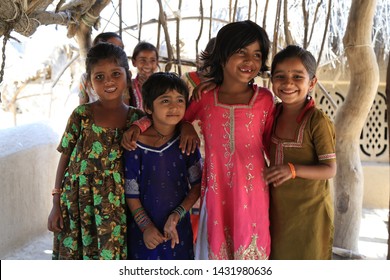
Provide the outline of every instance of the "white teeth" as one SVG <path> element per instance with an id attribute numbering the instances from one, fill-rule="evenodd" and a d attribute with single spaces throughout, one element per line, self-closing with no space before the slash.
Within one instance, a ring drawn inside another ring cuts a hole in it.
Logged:
<path id="1" fill-rule="evenodd" d="M 254 71 L 250 69 L 239 69 L 243 72 L 247 72 L 250 73 Z"/>
<path id="2" fill-rule="evenodd" d="M 105 91 L 109 93 L 113 92 L 117 89 L 115 88 L 107 88 Z"/>

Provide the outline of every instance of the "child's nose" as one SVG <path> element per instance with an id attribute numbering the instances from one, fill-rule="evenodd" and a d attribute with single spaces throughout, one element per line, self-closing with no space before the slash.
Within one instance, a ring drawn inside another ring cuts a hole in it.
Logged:
<path id="1" fill-rule="evenodd" d="M 283 81 L 284 83 L 289 84 L 293 82 L 293 78 L 288 76 L 286 76 Z"/>
<path id="2" fill-rule="evenodd" d="M 113 78 L 110 76 L 108 76 L 107 78 L 106 76 L 105 83 L 109 83 L 113 82 Z"/>

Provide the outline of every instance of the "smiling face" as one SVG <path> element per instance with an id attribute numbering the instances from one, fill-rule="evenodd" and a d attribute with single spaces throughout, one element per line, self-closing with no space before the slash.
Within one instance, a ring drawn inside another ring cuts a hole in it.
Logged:
<path id="1" fill-rule="evenodd" d="M 175 90 L 168 90 L 163 94 L 157 97 L 153 102 L 153 108 L 144 110 L 148 113 L 152 115 L 154 125 L 157 126 L 175 125 L 179 123 L 184 116 L 186 108 L 186 98 L 181 94 Z"/>
<path id="2" fill-rule="evenodd" d="M 273 71 L 272 78 L 272 86 L 274 94 L 282 100 L 286 104 L 304 104 L 308 93 L 313 89 L 318 79 L 314 76 L 311 80 L 308 72 L 302 62 L 300 58 L 295 57 L 291 57 L 283 60 L 277 63 Z"/>
<path id="3" fill-rule="evenodd" d="M 91 85 L 92 87 L 98 95 L 100 100 L 105 101 L 118 99 L 122 99 L 123 93 L 127 87 L 127 79 L 126 72 L 125 68 L 120 66 L 112 59 L 104 59 L 99 61 L 92 67 L 91 72 Z"/>
<path id="4" fill-rule="evenodd" d="M 224 81 L 234 81 L 243 83 L 247 84 L 249 82 L 257 76 L 261 68 L 262 62 L 262 55 L 259 42 L 256 41 L 240 49 L 231 55 L 223 67 L 224 71 Z"/>
<path id="5" fill-rule="evenodd" d="M 144 50 L 140 51 L 136 58 L 132 60 L 133 66 L 137 68 L 137 70 L 138 74 L 147 78 L 157 70 L 158 66 L 158 61 L 156 52 L 152 50 Z"/>

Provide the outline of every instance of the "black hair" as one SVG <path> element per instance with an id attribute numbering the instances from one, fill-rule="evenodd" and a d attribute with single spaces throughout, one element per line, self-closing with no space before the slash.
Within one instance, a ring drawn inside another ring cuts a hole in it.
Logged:
<path id="1" fill-rule="evenodd" d="M 109 39 L 113 38 L 117 38 L 121 40 L 122 42 L 122 39 L 120 35 L 114 32 L 104 32 L 99 34 L 98 34 L 95 38 L 92 43 L 92 46 L 94 46 L 99 43 L 104 42 L 108 42 Z"/>
<path id="2" fill-rule="evenodd" d="M 314 78 L 316 74 L 317 64 L 316 60 L 312 54 L 308 51 L 299 46 L 295 45 L 290 45 L 280 51 L 274 56 L 271 67 L 271 78 L 275 70 L 276 66 L 276 65 L 280 63 L 289 58 L 299 58 L 307 71 L 311 80 L 312 79 Z"/>
<path id="3" fill-rule="evenodd" d="M 145 111 L 149 110 L 153 111 L 153 104 L 154 100 L 165 93 L 170 90 L 175 90 L 179 93 L 185 98 L 186 102 L 186 106 L 187 108 L 189 93 L 188 88 L 184 81 L 175 73 L 169 72 L 156 72 L 151 75 L 144 83 L 142 87 L 142 91 L 143 105 Z"/>
<path id="4" fill-rule="evenodd" d="M 204 60 L 204 67 L 209 67 L 209 71 L 206 76 L 214 79 L 216 84 L 222 84 L 223 80 L 223 67 L 227 62 L 228 60 L 236 51 L 249 45 L 256 41 L 259 41 L 262 58 L 262 62 L 260 72 L 266 71 L 269 69 L 266 64 L 268 57 L 270 46 L 270 42 L 267 34 L 265 30 L 257 24 L 249 20 L 243 21 L 230 23 L 222 27 L 217 34 L 214 48 L 211 53 L 202 53 L 202 60 Z"/>
<path id="5" fill-rule="evenodd" d="M 141 51 L 154 51 L 156 54 L 157 61 L 159 58 L 158 51 L 156 47 L 152 44 L 148 42 L 144 41 L 140 41 L 135 47 L 133 51 L 132 58 L 134 60 L 135 60 Z"/>
<path id="6" fill-rule="evenodd" d="M 205 49 L 202 51 L 200 56 L 201 66 L 199 68 L 200 71 L 202 71 L 206 69 L 204 66 L 203 58 L 209 54 L 212 53 L 215 45 L 216 37 L 212 37 L 207 44 Z"/>
<path id="7" fill-rule="evenodd" d="M 94 46 L 88 51 L 86 59 L 86 68 L 87 76 L 88 80 L 91 80 L 91 76 L 92 68 L 100 61 L 104 59 L 110 59 L 115 62 L 119 66 L 125 68 L 128 84 L 131 78 L 129 72 L 129 68 L 128 59 L 126 54 L 122 48 L 110 43 L 99 43 L 95 46 Z"/>

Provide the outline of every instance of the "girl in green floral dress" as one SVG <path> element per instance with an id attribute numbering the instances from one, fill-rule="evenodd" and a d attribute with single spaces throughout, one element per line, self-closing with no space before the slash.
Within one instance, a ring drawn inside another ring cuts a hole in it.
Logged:
<path id="1" fill-rule="evenodd" d="M 86 68 L 89 82 L 100 98 L 96 102 L 80 105 L 72 112 L 58 149 L 61 154 L 57 170 L 55 185 L 53 192 L 53 206 L 48 219 L 48 229 L 54 232 L 53 259 L 126 259 L 126 210 L 123 183 L 122 149 L 120 143 L 123 131 L 127 129 L 133 121 L 144 115 L 143 111 L 127 106 L 123 101 L 122 95 L 130 81 L 128 61 L 125 52 L 119 47 L 106 43 L 100 43 L 89 50 L 86 61 Z"/>

